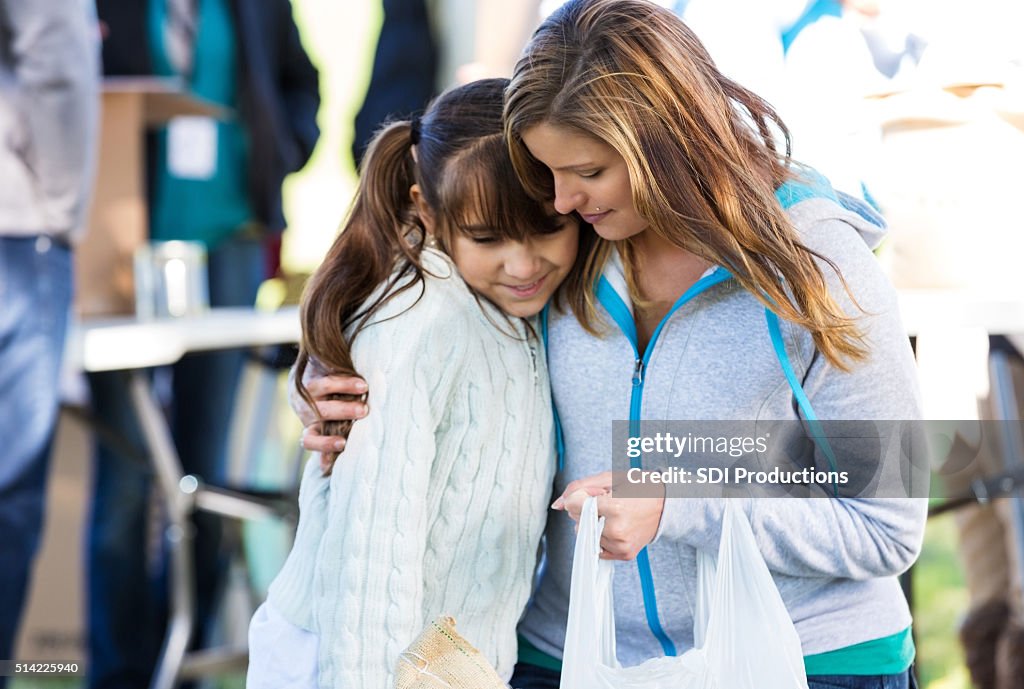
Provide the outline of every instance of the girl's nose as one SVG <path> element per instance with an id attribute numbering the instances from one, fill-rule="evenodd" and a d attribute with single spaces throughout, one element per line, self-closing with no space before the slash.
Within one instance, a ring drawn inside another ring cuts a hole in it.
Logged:
<path id="1" fill-rule="evenodd" d="M 511 277 L 517 280 L 528 281 L 538 275 L 540 264 L 540 257 L 531 243 L 525 243 L 513 242 L 510 246 L 505 258 L 505 272 Z"/>

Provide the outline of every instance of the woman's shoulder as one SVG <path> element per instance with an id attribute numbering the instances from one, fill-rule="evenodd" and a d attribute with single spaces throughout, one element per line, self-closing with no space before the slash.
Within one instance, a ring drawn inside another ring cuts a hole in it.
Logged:
<path id="1" fill-rule="evenodd" d="M 828 187 L 827 194 L 811 194 L 797 200 L 786 209 L 800 243 L 828 262 L 819 262 L 825 279 L 829 284 L 834 297 L 847 306 L 847 289 L 852 291 L 860 305 L 870 311 L 889 310 L 895 306 L 895 292 L 874 252 L 885 238 L 887 231 L 886 223 L 876 211 L 864 201 Z"/>
<path id="2" fill-rule="evenodd" d="M 883 217 L 872 207 L 862 200 L 840 191 L 835 191 L 824 180 L 821 187 L 813 187 L 799 183 L 787 186 L 797 190 L 779 198 L 789 200 L 786 210 L 801 242 L 815 251 L 831 258 L 833 254 L 843 255 L 851 252 L 859 254 L 870 253 L 879 246 L 886 236 L 888 229 Z"/>

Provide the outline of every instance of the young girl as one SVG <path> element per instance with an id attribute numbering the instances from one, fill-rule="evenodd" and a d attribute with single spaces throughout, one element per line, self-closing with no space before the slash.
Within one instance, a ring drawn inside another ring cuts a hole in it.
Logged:
<path id="1" fill-rule="evenodd" d="M 566 291 L 574 315 L 551 313 L 548 351 L 554 398 L 564 436 L 565 468 L 555 482 L 562 495 L 553 505 L 577 518 L 586 494 L 601 494 L 597 506 L 605 518 L 604 557 L 623 560 L 614 579 L 619 660 L 626 666 L 691 648 L 698 549 L 714 550 L 720 537 L 723 499 L 625 499 L 612 496 L 609 449 L 613 420 L 790 420 L 807 425 L 820 420 L 918 419 L 919 402 L 913 361 L 893 292 L 870 251 L 882 234 L 879 219 L 812 173 L 791 165 L 772 136 L 786 131 L 767 103 L 722 76 L 696 38 L 674 15 L 645 0 L 571 0 L 542 24 L 525 50 L 506 95 L 506 130 L 514 163 L 528 190 L 592 224 L 600 239 L 582 262 L 584 275 Z M 926 509 L 924 500 L 868 499 L 747 500 L 745 504 L 757 541 L 801 637 L 810 687 L 906 687 L 914 654 L 908 607 L 896 577 L 913 563 L 921 545 Z M 522 666 L 512 685 L 521 689 L 556 686 L 565 632 L 574 536 L 572 520 L 552 516 L 547 529 L 548 566 L 520 628 Z"/>
<path id="2" fill-rule="evenodd" d="M 309 461 L 300 489 L 301 516 L 293 550 L 251 625 L 249 687 L 392 687 L 395 662 L 426 624 L 441 614 L 456 617 L 459 631 L 482 651 L 506 681 L 510 677 L 517 653 L 515 627 L 528 598 L 555 467 L 550 397 L 544 354 L 530 319 L 548 302 L 572 266 L 577 253 L 578 223 L 526 197 L 511 168 L 501 129 L 502 80 L 486 80 L 453 90 L 436 99 L 421 120 L 389 124 L 377 135 L 368 151 L 351 217 L 306 289 L 302 305 L 303 339 L 296 377 L 310 361 L 331 374 L 361 374 L 369 385 L 374 414 L 351 430 L 345 458 L 326 476 L 317 457 Z"/>

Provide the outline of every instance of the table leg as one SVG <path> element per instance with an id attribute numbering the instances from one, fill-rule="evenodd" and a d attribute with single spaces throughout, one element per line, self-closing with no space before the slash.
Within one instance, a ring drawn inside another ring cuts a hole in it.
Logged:
<path id="1" fill-rule="evenodd" d="M 1024 467 L 1024 437 L 1022 433 L 1020 410 L 1018 405 L 1009 355 L 1005 352 L 996 350 L 990 354 L 990 375 L 994 405 L 1000 424 L 1001 442 L 1004 459 L 1004 470 L 1014 470 Z M 1010 526 L 1016 546 L 1010 554 L 1016 561 L 1018 577 L 1024 576 L 1024 488 L 1018 487 L 1009 497 L 1012 517 Z M 1018 601 L 1018 605 L 1024 606 L 1024 601 Z"/>
<path id="2" fill-rule="evenodd" d="M 194 499 L 179 488 L 183 475 L 181 464 L 163 414 L 153 394 L 148 374 L 142 371 L 132 371 L 130 375 L 130 387 L 132 403 L 140 423 L 156 476 L 159 491 L 166 507 L 169 524 L 166 531 L 171 560 L 170 569 L 171 594 L 170 599 L 170 621 L 158 664 L 151 683 L 151 689 L 171 689 L 176 685 L 194 624 L 195 592 L 193 554 L 193 529 L 190 518 L 194 508 Z"/>

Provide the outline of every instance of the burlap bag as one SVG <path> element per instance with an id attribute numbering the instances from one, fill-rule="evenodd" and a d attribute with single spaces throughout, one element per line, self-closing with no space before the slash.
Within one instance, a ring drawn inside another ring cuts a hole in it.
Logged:
<path id="1" fill-rule="evenodd" d="M 484 656 L 474 647 L 456 632 L 454 619 L 450 617 L 440 617 L 431 623 L 409 647 L 400 656 L 396 665 L 395 689 L 509 689 Z"/>

